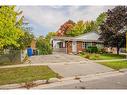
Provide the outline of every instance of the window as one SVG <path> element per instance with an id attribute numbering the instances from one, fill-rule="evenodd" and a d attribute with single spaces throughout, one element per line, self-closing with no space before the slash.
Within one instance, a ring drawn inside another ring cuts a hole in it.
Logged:
<path id="1" fill-rule="evenodd" d="M 59 48 L 63 48 L 63 42 L 59 42 Z"/>
<path id="2" fill-rule="evenodd" d="M 85 43 L 85 48 L 89 48 L 87 47 L 92 46 L 92 43 L 88 42 Z"/>
<path id="3" fill-rule="evenodd" d="M 85 45 L 86 46 L 84 41 L 82 44 L 82 48 L 85 49 Z"/>

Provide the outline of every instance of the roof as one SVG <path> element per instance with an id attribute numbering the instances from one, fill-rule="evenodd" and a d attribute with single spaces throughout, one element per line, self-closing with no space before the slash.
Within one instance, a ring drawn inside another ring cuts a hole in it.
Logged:
<path id="1" fill-rule="evenodd" d="M 99 33 L 98 33 L 94 31 L 93 32 L 89 32 L 82 35 L 76 37 L 76 39 L 80 39 L 89 40 L 98 40 L 100 37 Z"/>
<path id="2" fill-rule="evenodd" d="M 94 31 L 92 32 L 86 33 L 82 35 L 74 37 L 60 37 L 56 36 L 51 39 L 56 40 L 72 41 L 79 41 L 92 42 L 103 42 L 99 40 L 100 35 L 98 35 L 100 34 Z"/>

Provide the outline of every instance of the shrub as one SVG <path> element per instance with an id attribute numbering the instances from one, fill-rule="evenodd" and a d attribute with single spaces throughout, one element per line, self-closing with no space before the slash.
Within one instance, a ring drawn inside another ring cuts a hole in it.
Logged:
<path id="1" fill-rule="evenodd" d="M 94 60 L 98 60 L 100 57 L 100 55 L 98 54 L 92 54 L 90 59 Z"/>
<path id="2" fill-rule="evenodd" d="M 103 48 L 101 49 L 99 49 L 98 52 L 101 53 L 106 53 L 105 49 Z"/>
<path id="3" fill-rule="evenodd" d="M 90 54 L 86 54 L 84 57 L 88 59 L 90 59 Z"/>
<path id="4" fill-rule="evenodd" d="M 84 55 L 85 53 L 84 52 L 80 52 L 80 55 Z"/>
<path id="5" fill-rule="evenodd" d="M 97 46 L 89 46 L 86 50 L 87 52 L 92 53 L 97 53 L 98 51 L 98 50 Z"/>
<path id="6" fill-rule="evenodd" d="M 48 41 L 44 39 L 38 39 L 36 44 L 37 48 L 39 51 L 39 55 L 43 55 L 52 54 L 52 47 L 49 41 Z"/>

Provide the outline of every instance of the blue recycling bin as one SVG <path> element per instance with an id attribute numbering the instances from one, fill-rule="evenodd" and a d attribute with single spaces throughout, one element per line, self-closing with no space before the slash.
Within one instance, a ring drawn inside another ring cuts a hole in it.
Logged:
<path id="1" fill-rule="evenodd" d="M 30 58 L 31 57 L 33 53 L 31 52 L 33 52 L 32 48 L 27 48 L 27 54 Z"/>

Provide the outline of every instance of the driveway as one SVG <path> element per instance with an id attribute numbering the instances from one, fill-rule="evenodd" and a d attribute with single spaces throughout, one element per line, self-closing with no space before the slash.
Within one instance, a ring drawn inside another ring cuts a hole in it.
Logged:
<path id="1" fill-rule="evenodd" d="M 64 77 L 71 77 L 77 75 L 82 76 L 90 74 L 94 74 L 107 72 L 114 71 L 114 70 L 105 66 L 98 64 L 94 62 L 81 57 L 76 55 L 71 55 L 60 53 L 55 53 L 51 55 L 47 55 L 35 56 L 31 58 L 33 64 L 41 64 L 45 63 L 54 71 L 60 75 Z"/>
<path id="2" fill-rule="evenodd" d="M 40 63 L 38 64 L 43 63 L 59 63 L 68 62 L 66 63 L 71 62 L 76 62 L 85 61 L 84 58 L 79 57 L 81 56 L 74 55 L 70 55 L 63 53 L 54 53 L 50 55 L 46 55 L 34 56 L 31 57 L 31 61 L 33 64 L 37 64 Z"/>
<path id="3" fill-rule="evenodd" d="M 105 66 L 92 62 L 88 61 L 88 62 L 81 63 L 67 64 L 56 65 L 58 64 L 50 65 L 48 65 L 51 69 L 60 74 L 61 76 L 66 77 L 81 76 L 83 76 L 91 74 L 95 74 L 109 72 L 114 71 L 114 70 Z"/>

